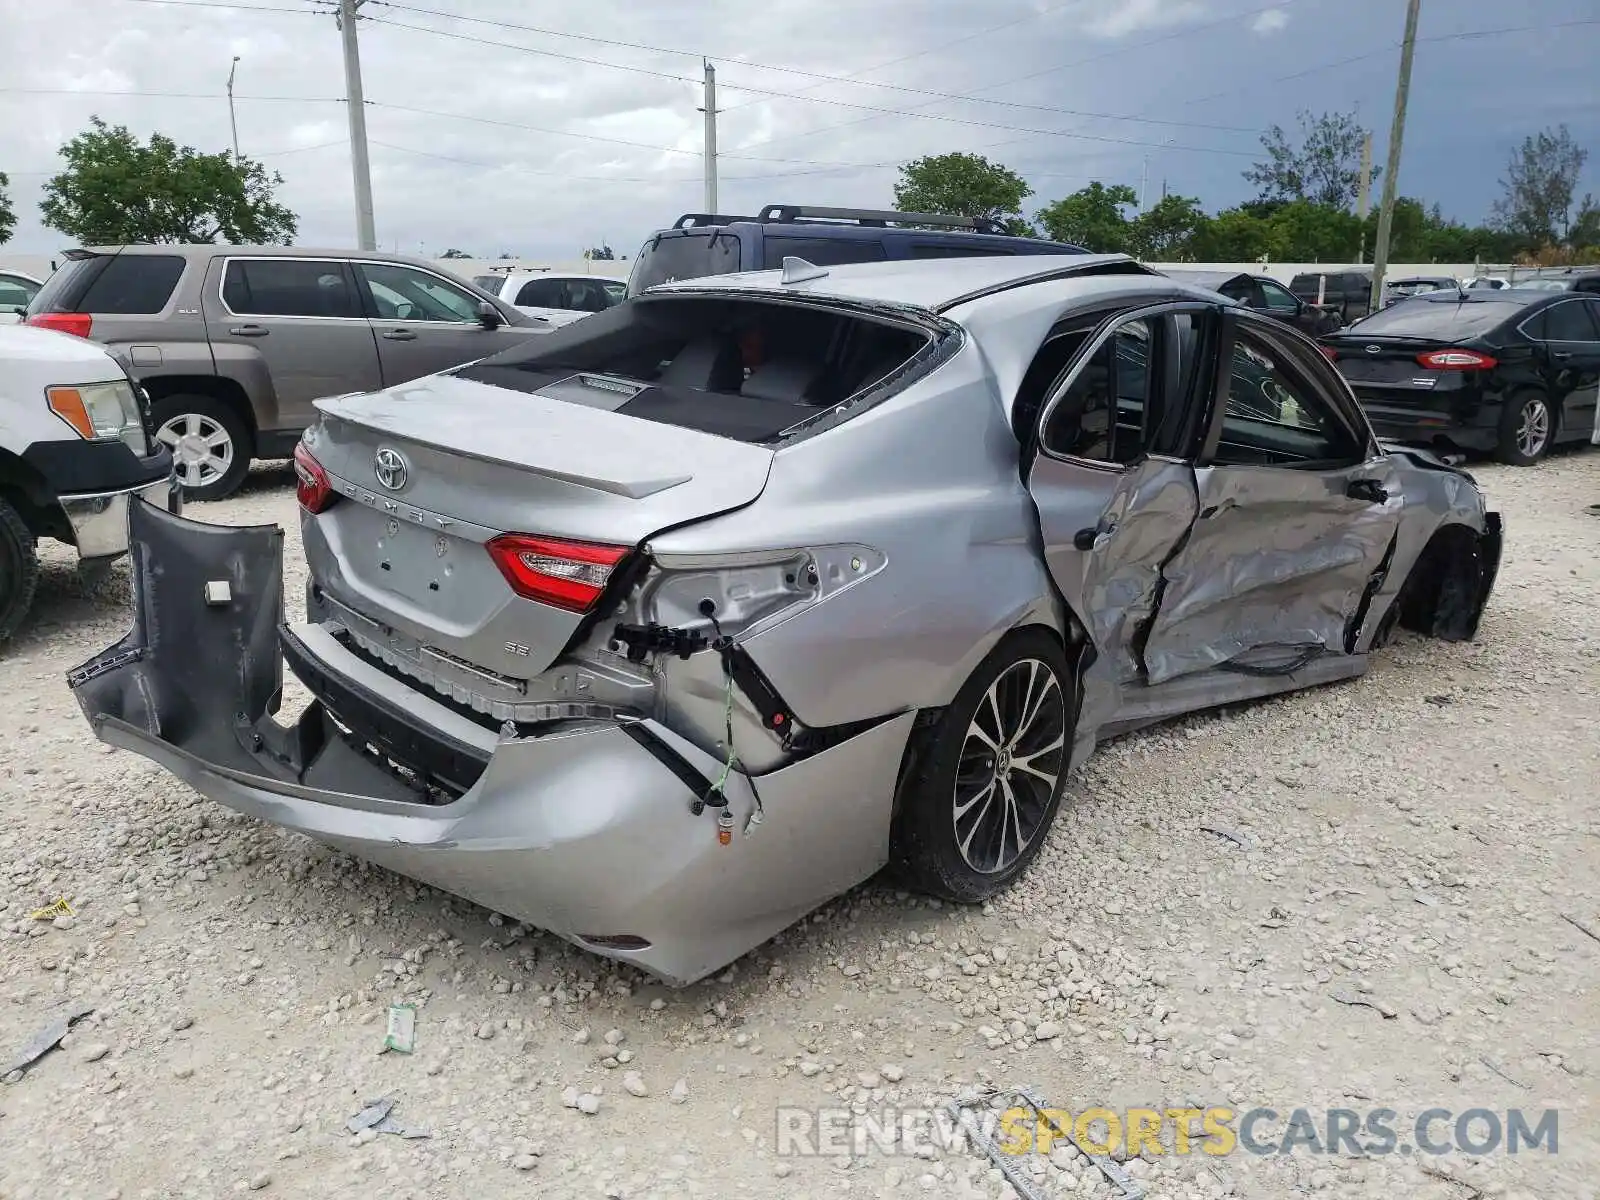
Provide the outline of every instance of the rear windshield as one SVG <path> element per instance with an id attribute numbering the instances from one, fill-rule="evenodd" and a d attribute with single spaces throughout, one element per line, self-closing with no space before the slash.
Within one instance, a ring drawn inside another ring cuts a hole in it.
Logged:
<path id="1" fill-rule="evenodd" d="M 635 295 L 648 288 L 664 283 L 738 272 L 742 269 L 740 239 L 735 235 L 714 229 L 703 233 L 659 234 L 638 256 L 628 284 L 628 294 Z"/>
<path id="2" fill-rule="evenodd" d="M 899 372 L 930 342 L 931 334 L 918 327 L 860 317 L 838 310 L 762 300 L 667 296 L 638 300 L 612 308 L 454 372 L 459 377 L 754 443 L 779 441 L 786 430 L 869 390 Z"/>
<path id="3" fill-rule="evenodd" d="M 768 232 L 764 238 L 763 256 L 765 269 L 781 269 L 784 257 L 797 257 L 815 266 L 829 266 L 884 261 L 886 256 L 882 242 L 878 237 L 827 238 L 774 235 Z"/>
<path id="4" fill-rule="evenodd" d="M 184 258 L 176 255 L 126 254 L 68 261 L 52 277 L 34 306 L 34 311 L 69 311 L 115 315 L 151 315 L 160 313 L 166 306 L 184 271 Z"/>
<path id="5" fill-rule="evenodd" d="M 1498 326 L 1527 306 L 1527 302 L 1478 299 L 1462 300 L 1435 300 L 1423 298 L 1382 310 L 1353 324 L 1349 329 L 1362 335 L 1441 337 L 1457 339 L 1485 333 Z"/>

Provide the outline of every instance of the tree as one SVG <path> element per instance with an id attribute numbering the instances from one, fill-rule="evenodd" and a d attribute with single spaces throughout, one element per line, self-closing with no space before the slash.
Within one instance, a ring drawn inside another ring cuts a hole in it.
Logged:
<path id="1" fill-rule="evenodd" d="M 1146 212 L 1134 219 L 1129 232 L 1131 249 L 1138 257 L 1149 260 L 1170 262 L 1192 256 L 1192 245 L 1196 236 L 1209 220 L 1196 198 L 1168 194 Z"/>
<path id="2" fill-rule="evenodd" d="M 919 159 L 901 166 L 901 177 L 894 190 L 895 201 L 899 211 L 953 215 L 1007 222 L 1021 219 L 1021 206 L 1032 190 L 1021 177 L 1002 165 L 990 162 L 982 156 L 965 153 L 951 153 Z"/>
<path id="3" fill-rule="evenodd" d="M 586 250 L 583 256 L 586 260 L 597 261 L 615 261 L 616 256 L 609 244 Z"/>
<path id="4" fill-rule="evenodd" d="M 1133 231 L 1123 209 L 1136 203 L 1136 192 L 1127 185 L 1107 186 L 1098 181 L 1040 210 L 1036 217 L 1051 239 L 1075 243 L 1090 251 L 1102 253 L 1128 251 L 1133 243 Z"/>
<path id="5" fill-rule="evenodd" d="M 1244 179 L 1257 186 L 1262 201 L 1305 201 L 1345 209 L 1354 207 L 1360 192 L 1360 161 L 1367 132 L 1357 121 L 1354 113 L 1326 113 L 1316 116 L 1302 110 L 1297 117 L 1300 133 L 1297 145 L 1280 125 L 1273 124 L 1260 138 L 1267 157 L 1243 172 Z M 1376 181 L 1379 171 L 1374 167 L 1371 180 Z"/>
<path id="6" fill-rule="evenodd" d="M 0 171 L 0 245 L 8 241 L 15 227 L 15 214 L 8 192 L 9 178 L 6 173 Z"/>
<path id="7" fill-rule="evenodd" d="M 98 117 L 91 118 L 92 127 L 68 141 L 59 151 L 68 166 L 45 185 L 45 198 L 40 206 L 45 224 L 87 244 L 228 242 L 238 244 L 289 243 L 297 230 L 297 219 L 291 210 L 273 201 L 273 190 L 282 183 L 281 175 L 267 173 L 259 162 L 227 153 L 203 154 L 156 133 L 142 146 L 125 126 L 110 127 Z"/>
<path id="8" fill-rule="evenodd" d="M 455 248 L 448 248 L 439 257 L 446 260 L 460 260 L 471 259 L 472 255 L 465 251 Z"/>
<path id="9" fill-rule="evenodd" d="M 1573 207 L 1577 183 L 1588 153 L 1574 141 L 1565 123 L 1526 138 L 1509 158 L 1506 175 L 1500 181 L 1504 194 L 1493 206 L 1492 220 L 1495 227 L 1517 236 L 1527 249 L 1566 244 L 1573 228 Z M 1592 198 L 1585 196 L 1583 207 L 1592 207 Z"/>
<path id="10" fill-rule="evenodd" d="M 1272 222 L 1271 216 L 1263 216 L 1250 210 L 1248 205 L 1218 212 L 1197 233 L 1192 244 L 1194 259 L 1207 262 L 1253 262 L 1265 257 L 1277 261 L 1291 261 L 1290 246 L 1287 233 Z"/>

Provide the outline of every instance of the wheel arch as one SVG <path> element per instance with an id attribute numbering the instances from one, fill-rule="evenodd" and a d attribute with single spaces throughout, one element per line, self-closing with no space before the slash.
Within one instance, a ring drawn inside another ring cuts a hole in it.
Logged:
<path id="1" fill-rule="evenodd" d="M 181 395 L 203 396 L 226 404 L 240 419 L 249 433 L 253 443 L 259 429 L 254 409 L 243 387 L 235 381 L 221 376 L 193 375 L 164 375 L 144 378 L 140 381 L 154 403 Z"/>
<path id="2" fill-rule="evenodd" d="M 1411 631 L 1449 641 L 1473 640 L 1498 569 L 1501 535 L 1498 514 L 1490 513 L 1483 532 L 1459 521 L 1449 521 L 1436 528 L 1413 564 L 1394 601 L 1386 624 L 1397 623 Z"/>
<path id="3" fill-rule="evenodd" d="M 0 496 L 16 510 L 35 537 L 47 536 L 58 537 L 65 531 L 70 537 L 70 529 L 51 485 L 38 470 L 18 455 L 5 448 L 0 448 Z"/>

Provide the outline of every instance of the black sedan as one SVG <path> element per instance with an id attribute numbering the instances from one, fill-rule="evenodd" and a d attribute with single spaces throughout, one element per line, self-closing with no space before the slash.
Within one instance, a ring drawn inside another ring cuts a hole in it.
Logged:
<path id="1" fill-rule="evenodd" d="M 1332 307 L 1322 308 L 1296 297 L 1282 284 L 1268 276 L 1239 272 L 1192 270 L 1178 268 L 1162 271 L 1167 275 L 1184 283 L 1218 292 L 1238 302 L 1241 306 L 1291 325 L 1312 337 L 1340 328 L 1343 322 Z"/>
<path id="2" fill-rule="evenodd" d="M 1374 314 L 1321 339 L 1324 350 L 1350 384 L 1379 437 L 1452 451 L 1485 450 L 1514 465 L 1531 465 L 1558 442 L 1588 440 L 1594 427 L 1600 375 L 1600 296 L 1568 292 L 1521 291 L 1514 289 L 1428 292 Z"/>

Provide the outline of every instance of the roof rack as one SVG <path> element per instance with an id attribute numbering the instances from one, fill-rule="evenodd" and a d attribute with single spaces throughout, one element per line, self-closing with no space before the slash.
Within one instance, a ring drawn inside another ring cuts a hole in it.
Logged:
<path id="1" fill-rule="evenodd" d="M 1001 223 L 988 218 L 864 209 L 782 205 L 770 205 L 763 208 L 758 219 L 763 222 L 778 222 L 787 223 L 811 220 L 826 221 L 852 221 L 864 226 L 882 227 L 891 224 L 906 226 L 929 226 L 941 228 L 959 229 L 988 234 L 1003 234 L 1007 231 Z"/>
<path id="2" fill-rule="evenodd" d="M 727 215 L 704 213 L 689 213 L 683 215 L 674 223 L 673 228 L 680 229 L 724 225 L 735 222 L 757 222 L 760 218 L 749 216 Z"/>

